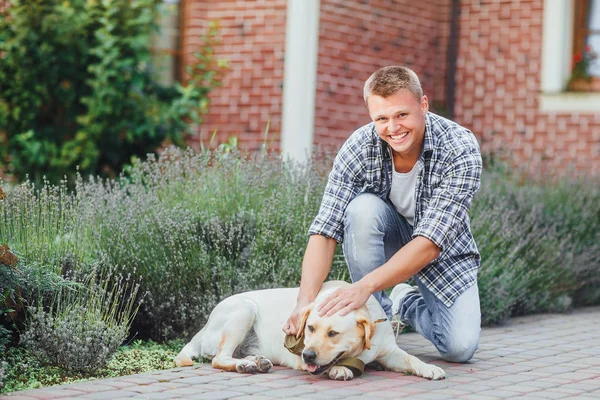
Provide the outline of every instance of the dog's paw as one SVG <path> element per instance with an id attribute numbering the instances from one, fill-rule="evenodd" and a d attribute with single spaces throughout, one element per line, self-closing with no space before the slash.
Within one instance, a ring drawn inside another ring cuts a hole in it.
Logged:
<path id="1" fill-rule="evenodd" d="M 192 366 L 193 366 L 194 363 L 192 359 L 184 355 L 179 354 L 174 360 L 174 362 L 177 367 Z"/>
<path id="2" fill-rule="evenodd" d="M 236 367 L 237 372 L 244 373 L 249 373 L 253 374 L 259 371 L 259 368 L 256 362 L 251 360 L 244 359 L 237 362 Z"/>
<path id="3" fill-rule="evenodd" d="M 328 371 L 328 375 L 330 379 L 339 380 L 344 380 L 344 381 L 353 379 L 354 376 L 352 371 L 346 367 L 340 366 L 334 366 Z"/>
<path id="4" fill-rule="evenodd" d="M 256 363 L 257 367 L 257 371 L 260 372 L 264 373 L 269 372 L 269 371 L 273 366 L 272 362 L 261 355 L 251 355 L 253 356 L 248 356 L 243 360 L 248 360 Z"/>
<path id="5" fill-rule="evenodd" d="M 433 380 L 437 380 L 444 379 L 446 375 L 444 370 L 441 368 L 432 364 L 423 363 L 420 367 L 416 369 L 416 375 L 428 379 Z"/>
<path id="6" fill-rule="evenodd" d="M 256 361 L 258 367 L 258 371 L 260 372 L 267 373 L 273 366 L 272 362 L 269 360 L 265 358 L 261 358 L 261 359 Z"/>

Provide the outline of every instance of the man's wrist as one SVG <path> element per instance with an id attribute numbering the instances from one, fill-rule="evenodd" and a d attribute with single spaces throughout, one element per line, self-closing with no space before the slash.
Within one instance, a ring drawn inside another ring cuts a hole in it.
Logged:
<path id="1" fill-rule="evenodd" d="M 368 275 L 356 282 L 357 285 L 370 294 L 372 294 L 377 291 L 377 288 L 372 280 Z"/>

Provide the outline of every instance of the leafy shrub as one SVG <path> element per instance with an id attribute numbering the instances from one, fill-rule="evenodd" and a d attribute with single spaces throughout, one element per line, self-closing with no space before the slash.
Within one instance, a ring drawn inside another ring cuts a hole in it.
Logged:
<path id="1" fill-rule="evenodd" d="M 301 260 L 307 238 L 306 232 L 319 204 L 324 177 L 315 174 L 310 166 L 286 166 L 279 158 L 262 154 L 250 160 L 236 151 L 197 153 L 170 148 L 159 157 L 136 163 L 129 171 L 128 180 L 101 196 L 97 183 L 89 183 L 85 186 L 99 195 L 93 199 L 105 205 L 97 208 L 98 212 L 94 224 L 98 226 L 95 245 L 113 265 L 119 265 L 126 271 L 135 266 L 137 273 L 143 276 L 142 289 L 147 295 L 138 320 L 147 322 L 133 327 L 141 331 L 150 330 L 152 339 L 163 340 L 194 334 L 216 303 L 231 294 L 252 289 L 296 285 L 299 280 Z"/>
<path id="2" fill-rule="evenodd" d="M 21 337 L 21 343 L 38 355 L 43 361 L 55 366 L 59 366 L 69 372 L 91 373 L 106 366 L 110 358 L 127 336 L 130 325 L 138 309 L 134 305 L 137 289 L 121 278 L 114 283 L 111 276 L 105 272 L 98 276 L 93 275 L 80 285 L 59 290 L 47 312 L 41 304 L 31 309 L 28 329 Z"/>
<path id="3" fill-rule="evenodd" d="M 4 386 L 4 382 L 5 374 L 4 369 L 7 364 L 4 360 L 0 361 L 0 392 Z"/>
<path id="4" fill-rule="evenodd" d="M 556 192 L 557 185 L 536 186 L 532 184 L 524 186 L 515 181 L 504 171 L 488 170 L 483 180 L 482 187 L 473 204 L 471 215 L 472 226 L 482 257 L 481 268 L 479 272 L 479 286 L 482 306 L 483 324 L 488 325 L 502 323 L 511 316 L 546 311 L 563 311 L 571 306 L 574 297 L 582 286 L 582 268 L 576 266 L 584 256 L 588 259 L 587 270 L 597 272 L 600 265 L 599 261 L 600 253 L 592 247 L 582 245 L 582 238 L 577 238 L 561 222 L 566 212 L 555 212 L 548 209 L 547 202 Z M 568 210 L 574 215 L 583 215 L 576 205 Z M 595 223 L 575 217 L 582 226 Z M 598 212 L 598 203 L 589 207 L 591 213 Z M 596 189 L 587 189 L 588 195 Z"/>
<path id="5" fill-rule="evenodd" d="M 213 57 L 212 45 L 216 39 L 216 27 L 212 27 L 205 39 L 205 46 L 196 53 L 197 61 L 187 69 L 193 75 L 185 87 L 177 84 L 171 87 L 161 87 L 151 72 L 150 39 L 161 0 L 116 1 L 56 0 L 23 1 L 10 0 L 0 15 L 0 133 L 0 161 L 9 168 L 6 172 L 21 180 L 27 174 L 36 185 L 40 185 L 44 175 L 54 184 L 65 176 L 73 176 L 77 165 L 82 174 L 115 176 L 133 156 L 143 156 L 153 151 L 167 139 L 173 143 L 182 144 L 191 122 L 200 123 L 199 113 L 208 105 L 207 93 L 220 83 L 216 71 L 220 70 Z"/>
<path id="6" fill-rule="evenodd" d="M 58 367 L 42 364 L 35 354 L 23 347 L 12 347 L 5 353 L 6 359 L 4 366 L 4 387 L 0 389 L 0 393 L 10 392 L 68 383 L 89 379 L 89 375 L 75 372 L 67 372 Z M 152 342 L 142 343 L 137 342 L 127 346 L 121 346 L 110 360 L 105 368 L 95 371 L 93 377 L 99 379 L 172 368 L 174 366 L 173 359 L 184 344 L 179 341 L 160 345 Z"/>
<path id="7" fill-rule="evenodd" d="M 329 159 L 319 159 L 307 164 L 291 164 L 272 154 L 262 153 L 250 156 L 237 151 L 232 142 L 213 151 L 193 152 L 170 147 L 158 156 L 151 156 L 145 161 L 136 160 L 118 180 L 77 179 L 74 192 L 47 183 L 40 191 L 27 183 L 11 188 L 0 205 L 0 242 L 8 244 L 19 256 L 18 269 L 27 274 L 27 279 L 48 285 L 54 276 L 59 283 L 67 273 L 86 274 L 96 265 L 114 265 L 120 273 L 143 278 L 140 290 L 146 295 L 131 329 L 141 337 L 160 341 L 193 335 L 203 323 L 216 303 L 227 296 L 246 290 L 298 285 L 308 228 L 318 210 L 330 163 Z M 597 229 L 600 203 L 599 187 L 574 182 L 557 184 L 523 184 L 509 173 L 497 168 L 487 168 L 481 191 L 475 198 L 471 212 L 472 228 L 482 255 L 479 283 L 484 324 L 501 323 L 512 315 L 536 312 L 564 310 L 574 304 L 598 304 L 599 234 Z M 344 260 L 338 247 L 329 279 L 349 279 Z M 24 298 L 31 299 L 31 291 L 24 291 Z M 579 193 L 570 201 L 568 193 Z"/>

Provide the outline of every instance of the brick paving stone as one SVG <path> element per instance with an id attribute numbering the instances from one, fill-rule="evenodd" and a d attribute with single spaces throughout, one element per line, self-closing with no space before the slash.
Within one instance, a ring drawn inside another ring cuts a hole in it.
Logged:
<path id="1" fill-rule="evenodd" d="M 218 400 L 222 400 L 234 398 L 243 395 L 239 392 L 232 391 L 228 390 L 221 391 L 215 392 L 210 392 L 192 396 L 188 397 L 191 399 L 203 399 Z"/>
<path id="2" fill-rule="evenodd" d="M 504 383 L 504 384 L 509 383 L 515 383 L 528 382 L 532 381 L 532 377 L 531 375 L 527 375 L 524 373 L 519 373 L 521 374 L 510 375 L 506 375 L 500 376 L 495 378 L 496 380 Z"/>
<path id="3" fill-rule="evenodd" d="M 499 397 L 493 396 L 474 394 L 470 394 L 472 395 L 466 395 L 461 397 L 461 400 L 463 399 L 468 400 L 499 400 L 503 398 Z"/>
<path id="4" fill-rule="evenodd" d="M 338 396 L 325 394 L 317 392 L 309 394 L 305 395 L 301 395 L 297 397 L 300 399 L 321 400 L 333 400 L 340 399 L 340 397 Z"/>
<path id="5" fill-rule="evenodd" d="M 105 385 L 109 386 L 115 389 L 121 389 L 138 385 L 135 383 L 130 382 L 126 381 L 122 381 L 117 379 L 112 379 L 110 380 L 103 380 L 100 382 L 104 385 Z M 75 387 L 79 387 L 79 385 L 75 383 L 70 385 L 76 385 Z M 68 385 L 63 385 L 60 387 L 65 387 L 70 386 Z"/>
<path id="6" fill-rule="evenodd" d="M 576 371 L 578 369 L 575 367 L 571 367 L 563 365 L 554 365 L 553 363 L 549 363 L 547 367 L 538 368 L 535 370 L 542 373 L 545 372 L 555 375 L 555 374 L 559 374 Z"/>
<path id="7" fill-rule="evenodd" d="M 175 381 L 169 381 L 165 382 L 159 382 L 152 385 L 153 386 L 160 387 L 164 388 L 164 390 L 174 389 L 191 386 L 192 385 L 186 383 Z"/>
<path id="8" fill-rule="evenodd" d="M 364 393 L 360 391 L 355 389 L 338 388 L 336 389 L 330 389 L 322 391 L 321 392 L 321 393 L 343 397 L 354 396 L 360 396 Z"/>
<path id="9" fill-rule="evenodd" d="M 597 374 L 592 373 L 588 373 L 584 371 L 576 371 L 568 373 L 558 374 L 555 376 L 558 378 L 566 379 L 574 381 L 580 381 L 589 379 L 593 379 L 597 377 Z"/>
<path id="10" fill-rule="evenodd" d="M 234 388 L 230 388 L 233 390 L 241 392 L 250 395 L 261 393 L 267 391 L 273 390 L 272 388 L 263 386 L 259 384 L 254 384 L 256 385 L 251 385 L 237 386 Z"/>
<path id="11" fill-rule="evenodd" d="M 211 390 L 212 389 L 206 387 L 206 385 L 197 385 L 199 386 L 195 386 L 183 387 L 175 389 L 167 390 L 161 393 L 167 393 L 172 395 L 183 396 L 188 396 L 206 392 L 207 391 Z"/>
<path id="12" fill-rule="evenodd" d="M 528 392 L 527 397 L 538 399 L 559 399 L 570 398 L 571 396 L 570 394 L 557 392 L 550 392 L 545 390 L 543 391 L 529 393 Z"/>
<path id="13" fill-rule="evenodd" d="M 583 390 L 571 388 L 565 388 L 564 386 L 560 386 L 560 387 L 548 389 L 545 391 L 550 392 L 555 392 L 568 394 L 574 396 L 582 394 L 586 392 Z"/>
<path id="14" fill-rule="evenodd" d="M 352 396 L 348 397 L 345 397 L 344 400 L 365 400 L 365 397 L 363 396 Z M 385 398 L 372 396 L 372 394 L 369 394 L 368 400 L 386 400 Z"/>
<path id="15" fill-rule="evenodd" d="M 413 399 L 432 400 L 443 400 L 452 399 L 456 398 L 454 396 L 449 394 L 434 393 L 430 393 L 424 392 L 426 393 L 420 393 L 412 395 L 411 396 L 411 400 Z"/>
<path id="16" fill-rule="evenodd" d="M 600 398 L 600 306 L 589 309 L 579 310 L 567 315 L 554 314 L 513 319 L 506 327 L 483 328 L 480 347 L 471 363 L 461 364 L 442 362 L 432 345 L 415 333 L 401 335 L 398 341 L 403 349 L 445 369 L 448 377 L 441 381 L 428 381 L 418 377 L 368 368 L 362 377 L 346 382 L 333 381 L 324 376 L 312 377 L 305 372 L 276 367 L 269 373 L 252 375 L 226 372 L 214 369 L 208 364 L 198 364 L 189 368 L 177 368 L 118 378 L 85 382 L 2 395 L 0 399 L 39 400 L 67 396 L 75 400 L 82 400 L 130 398 L 166 400 L 172 398 L 270 399 L 278 397 L 320 400 L 391 398 L 438 399 L 453 398 L 480 400 L 499 398 L 539 399 L 570 398 L 576 396 L 583 398 Z"/>
<path id="17" fill-rule="evenodd" d="M 96 400 L 112 400 L 116 398 L 128 398 L 136 396 L 138 393 L 125 390 L 110 390 L 108 391 L 97 392 L 91 393 L 87 393 L 83 395 L 85 399 Z"/>
<path id="18" fill-rule="evenodd" d="M 597 385 L 592 385 L 581 382 L 582 381 L 574 383 L 560 386 L 561 389 L 570 389 L 579 390 L 587 392 L 591 392 L 599 388 L 598 387 Z"/>
<path id="19" fill-rule="evenodd" d="M 216 383 L 220 381 L 227 380 L 230 378 L 225 376 L 219 375 L 205 375 L 203 376 L 199 376 L 184 378 L 177 380 L 177 382 L 190 384 L 191 385 L 195 385 L 207 383 Z"/>
<path id="20" fill-rule="evenodd" d="M 540 389 L 544 389 L 556 387 L 560 386 L 561 385 L 555 382 L 549 382 L 537 380 L 532 380 L 528 382 L 527 381 L 527 385 L 540 388 Z"/>
<path id="21" fill-rule="evenodd" d="M 518 396 L 521 397 L 519 393 L 514 391 L 504 390 L 498 389 L 494 389 L 492 390 L 488 390 L 482 391 L 477 393 L 477 395 L 486 396 L 491 396 L 500 398 L 504 399 Z"/>
<path id="22" fill-rule="evenodd" d="M 525 365 L 509 364 L 511 365 L 500 366 L 502 367 L 497 367 L 490 369 L 493 371 L 504 372 L 513 374 L 521 372 L 525 372 L 533 370 L 533 367 Z"/>
<path id="23" fill-rule="evenodd" d="M 162 392 L 168 390 L 168 389 L 163 386 L 153 385 L 139 385 L 134 387 L 130 387 L 126 390 L 138 393 L 151 393 Z"/>
<path id="24" fill-rule="evenodd" d="M 262 393 L 263 395 L 270 396 L 277 398 L 284 398 L 302 395 L 307 395 L 308 393 L 312 393 L 316 391 L 316 390 L 309 387 L 302 386 L 304 387 L 294 387 L 271 390 Z"/>
<path id="25" fill-rule="evenodd" d="M 149 384 L 158 382 L 157 378 L 152 378 L 144 376 L 127 376 L 120 379 L 119 380 L 123 382 L 127 382 L 129 383 L 142 385 L 145 384 Z"/>
<path id="26" fill-rule="evenodd" d="M 444 396 L 449 395 L 449 396 L 453 396 L 454 398 L 469 394 L 472 393 L 455 387 L 451 387 L 453 388 L 447 388 L 430 392 L 430 393 L 435 394 L 440 394 Z"/>
<path id="27" fill-rule="evenodd" d="M 165 400 L 175 398 L 181 398 L 181 395 L 167 392 L 157 392 L 155 393 L 149 393 L 141 394 L 137 396 L 133 397 L 133 399 L 138 399 L 159 400 Z"/>

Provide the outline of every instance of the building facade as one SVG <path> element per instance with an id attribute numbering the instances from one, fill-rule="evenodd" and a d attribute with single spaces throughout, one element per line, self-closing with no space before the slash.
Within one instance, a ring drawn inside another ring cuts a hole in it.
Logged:
<path id="1" fill-rule="evenodd" d="M 434 112 L 449 116 L 475 133 L 485 153 L 490 153 L 534 174 L 569 175 L 600 174 L 600 67 L 594 67 L 594 45 L 600 53 L 600 0 L 434 0 L 419 2 L 395 0 L 179 0 L 182 66 L 189 62 L 211 20 L 219 24 L 221 42 L 215 50 L 217 57 L 229 60 L 229 69 L 224 73 L 223 86 L 212 92 L 209 112 L 204 118 L 199 138 L 206 145 L 215 131 L 215 143 L 224 143 L 232 136 L 237 137 L 239 147 L 254 150 L 266 143 L 269 149 L 279 150 L 296 159 L 307 158 L 314 146 L 336 150 L 354 130 L 370 121 L 362 96 L 362 85 L 373 71 L 385 65 L 403 64 L 417 71 Z M 583 56 L 592 65 L 586 65 L 584 86 L 574 86 L 575 71 L 584 64 L 577 61 Z"/>

